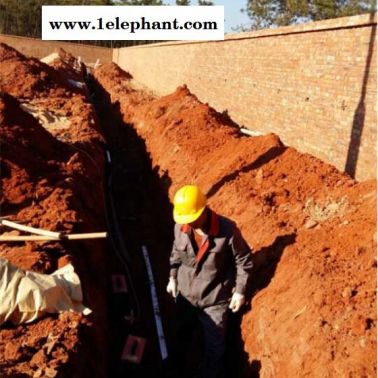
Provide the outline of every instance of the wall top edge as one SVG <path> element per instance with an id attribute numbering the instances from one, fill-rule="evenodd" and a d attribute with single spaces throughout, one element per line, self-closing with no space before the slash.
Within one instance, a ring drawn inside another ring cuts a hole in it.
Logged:
<path id="1" fill-rule="evenodd" d="M 39 39 L 14 35 L 0 34 L 0 43 L 3 38 L 11 38 L 23 40 L 37 41 L 45 43 L 49 43 L 54 42 L 62 44 L 66 44 L 89 47 L 98 49 L 107 50 L 134 49 L 139 49 L 155 47 L 161 47 L 175 45 L 197 44 L 204 43 L 220 43 L 235 40 L 251 39 L 269 37 L 282 35 L 303 33 L 324 31 L 338 29 L 372 26 L 377 24 L 377 13 L 372 14 L 365 14 L 354 16 L 318 21 L 297 25 L 292 25 L 278 28 L 264 29 L 256 31 L 236 33 L 226 35 L 224 41 L 171 41 L 152 44 L 118 48 L 111 48 L 78 43 L 67 41 L 46 41 Z"/>
<path id="2" fill-rule="evenodd" d="M 233 34 L 224 39 L 232 39 L 261 36 L 270 35 L 276 35 L 293 33 L 304 32 L 302 33 L 308 32 L 326 30 L 339 29 L 353 27 L 369 26 L 372 25 L 377 24 L 377 13 L 372 14 L 364 14 L 355 16 L 345 17 L 305 23 L 304 24 L 294 25 L 271 29 L 265 29 L 257 31 L 248 32 Z"/>
<path id="3" fill-rule="evenodd" d="M 91 45 L 89 44 L 83 44 L 67 41 L 66 41 L 44 40 L 36 38 L 26 37 L 21 36 L 4 34 L 0 34 L 0 42 L 3 42 L 1 38 L 9 38 L 23 40 L 36 41 L 48 44 L 49 43 L 58 43 L 64 45 L 74 45 L 80 47 L 88 47 L 97 49 L 101 49 L 111 51 L 115 49 L 113 49 L 108 47 Z"/>
<path id="4" fill-rule="evenodd" d="M 204 43 L 220 43 L 235 40 L 251 39 L 268 37 L 291 34 L 296 34 L 314 32 L 351 28 L 372 26 L 377 24 L 377 13 L 372 14 L 365 14 L 353 16 L 305 23 L 298 25 L 293 25 L 277 28 L 264 29 L 256 31 L 236 33 L 226 35 L 224 41 L 213 41 L 209 40 L 203 41 L 170 41 L 151 44 L 127 47 L 116 49 L 113 50 L 128 49 L 139 49 L 155 47 L 161 47 L 175 45 L 197 44 Z"/>

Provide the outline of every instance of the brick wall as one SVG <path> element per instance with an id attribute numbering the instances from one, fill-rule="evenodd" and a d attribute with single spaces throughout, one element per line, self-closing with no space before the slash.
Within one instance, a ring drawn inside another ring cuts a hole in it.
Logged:
<path id="1" fill-rule="evenodd" d="M 44 41 L 37 39 L 13 36 L 5 35 L 0 35 L 0 42 L 5 43 L 21 52 L 23 54 L 29 56 L 33 56 L 40 59 L 58 50 L 59 46 L 76 57 L 80 56 L 85 63 L 94 63 L 98 59 L 103 63 L 112 61 L 112 49 L 108 48 L 73 43 L 53 41 Z"/>
<path id="2" fill-rule="evenodd" d="M 197 95 L 201 101 L 206 102 L 221 112 L 226 111 L 239 124 L 261 133 L 274 132 L 287 144 L 316 156 L 355 176 L 359 181 L 376 177 L 376 83 L 376 45 L 375 40 L 376 16 L 362 15 L 294 26 L 230 35 L 225 41 L 211 42 L 177 42 L 118 49 L 113 50 L 113 60 L 130 73 L 139 81 L 161 95 L 170 93 L 178 86 L 186 83 L 191 91 Z"/>

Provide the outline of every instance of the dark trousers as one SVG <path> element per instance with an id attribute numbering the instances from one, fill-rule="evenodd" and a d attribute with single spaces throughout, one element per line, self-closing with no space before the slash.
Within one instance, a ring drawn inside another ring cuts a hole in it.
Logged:
<path id="1" fill-rule="evenodd" d="M 174 339 L 172 354 L 175 360 L 177 370 L 185 376 L 190 376 L 190 364 L 193 364 L 193 356 L 199 355 L 201 362 L 201 377 L 206 378 L 217 378 L 221 377 L 224 370 L 225 337 L 227 321 L 228 309 L 227 303 L 208 307 L 203 309 L 198 308 L 193 305 L 183 297 L 179 295 L 176 300 L 176 311 Z M 203 346 L 199 345 L 192 345 L 193 337 L 198 326 L 202 332 Z"/>

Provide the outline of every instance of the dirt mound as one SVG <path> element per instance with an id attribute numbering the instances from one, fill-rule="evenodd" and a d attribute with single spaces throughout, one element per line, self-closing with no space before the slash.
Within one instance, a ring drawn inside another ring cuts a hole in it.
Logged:
<path id="1" fill-rule="evenodd" d="M 2 89 L 18 98 L 34 98 L 42 95 L 49 96 L 47 95 L 67 97 L 69 93 L 65 92 L 70 90 L 67 82 L 54 69 L 34 58 L 28 58 L 6 44 L 0 43 L 0 85 Z"/>
<path id="2" fill-rule="evenodd" d="M 71 54 L 60 48 L 57 53 L 57 57 L 48 64 L 56 70 L 62 78 L 66 80 L 70 85 L 78 90 L 88 96 L 90 94 L 86 90 L 86 86 L 83 80 L 86 74 L 86 68 L 84 64 L 77 59 Z"/>
<path id="3" fill-rule="evenodd" d="M 153 95 L 144 91 L 137 90 L 130 74 L 122 70 L 114 63 L 105 64 L 96 69 L 95 78 L 100 77 L 101 79 L 100 87 L 107 88 L 113 87 L 112 91 L 104 91 L 103 95 L 109 98 L 116 108 L 121 107 L 121 113 L 132 115 L 141 103 L 145 103 L 154 99 Z M 121 96 L 127 92 L 128 96 L 124 97 L 122 101 L 118 101 Z"/>
<path id="4" fill-rule="evenodd" d="M 132 75 L 127 72 L 122 70 L 117 64 L 113 63 L 110 63 L 102 65 L 95 71 L 107 78 L 108 81 L 113 83 L 116 82 L 120 83 L 124 80 L 130 80 L 132 79 Z"/>
<path id="5" fill-rule="evenodd" d="M 145 142 L 154 166 L 171 198 L 177 187 L 187 183 L 198 183 L 208 195 L 210 205 L 218 212 L 232 218 L 237 222 L 254 253 L 255 271 L 252 309 L 245 314 L 242 325 L 245 347 L 252 369 L 262 377 L 293 376 L 366 376 L 375 374 L 375 336 L 376 324 L 374 287 L 376 270 L 375 255 L 375 182 L 358 183 L 331 165 L 282 144 L 277 136 L 272 134 L 256 137 L 244 137 L 229 119 L 197 100 L 184 86 L 172 94 L 155 100 L 132 88 L 132 83 L 121 75 L 117 78 L 107 76 L 106 70 L 95 70 L 95 77 L 109 94 L 114 105 L 119 107 L 125 122 L 132 125 Z"/>
<path id="6" fill-rule="evenodd" d="M 1 48 L 0 79 L 5 88 L 13 89 L 12 93 L 17 99 L 5 92 L 0 95 L 1 184 L 3 189 L 0 198 L 3 215 L 27 225 L 56 231 L 77 232 L 87 232 L 104 231 L 103 195 L 104 161 L 97 121 L 94 110 L 81 94 L 74 95 L 65 89 L 54 69 L 27 58 L 2 44 Z M 88 319 L 73 313 L 49 316 L 31 324 L 14 327 L 10 323 L 0 329 L 0 370 L 3 377 L 26 376 L 54 376 L 58 373 L 64 376 L 85 376 L 86 369 L 103 377 L 105 373 L 104 338 L 104 301 L 106 270 L 104 244 L 98 241 L 82 241 L 78 242 L 46 242 L 0 243 L 0 256 L 21 268 L 42 273 L 50 273 L 72 261 L 81 279 L 85 304 L 94 311 Z M 63 103 L 63 108 L 55 107 L 54 111 L 64 113 L 69 122 L 69 128 L 62 133 L 54 131 L 54 118 L 45 117 L 51 129 L 24 110 L 19 100 L 25 101 L 27 96 L 29 103 L 48 104 L 45 108 L 51 110 L 51 104 Z M 25 83 L 23 87 L 19 69 L 23 71 Z M 11 231 L 2 227 L 2 233 Z M 66 95 L 72 96 L 68 101 Z"/>
<path id="7" fill-rule="evenodd" d="M 87 99 L 88 88 L 78 88 L 68 82 L 73 76 L 84 85 L 83 78 L 70 64 L 73 57 L 63 51 L 59 52 L 64 58 L 52 63 L 57 65 L 58 70 L 33 58 L 27 58 L 12 48 L 4 44 L 0 44 L 0 88 L 16 98 L 24 105 L 24 109 L 37 118 L 48 129 L 50 124 L 54 124 L 49 130 L 57 139 L 74 145 L 78 148 L 86 150 L 91 155 L 95 155 L 94 159 L 101 159 L 102 155 L 99 145 L 103 140 L 99 133 L 97 116 L 92 106 Z M 57 127 L 56 117 L 66 117 L 68 128 Z"/>
<path id="8" fill-rule="evenodd" d="M 376 286 L 375 231 L 375 183 L 370 181 L 333 193 L 334 202 L 317 200 L 318 206 L 317 214 L 323 214 L 323 218 L 315 228 L 297 233 L 294 243 L 286 247 L 269 284 L 254 297 L 251 311 L 245 315 L 243 326 L 243 335 L 246 342 L 245 347 L 253 360 L 261 361 L 261 376 L 313 376 L 326 377 L 345 376 L 376 376 L 376 311 L 375 290 Z M 276 248 L 283 248 L 277 244 Z"/>

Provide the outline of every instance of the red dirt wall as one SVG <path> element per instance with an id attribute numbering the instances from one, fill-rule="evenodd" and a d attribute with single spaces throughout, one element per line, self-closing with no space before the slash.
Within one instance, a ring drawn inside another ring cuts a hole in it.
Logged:
<path id="1" fill-rule="evenodd" d="M 0 98 L 1 170 L 1 215 L 28 225 L 56 231 L 73 232 L 87 232 L 104 231 L 102 182 L 104 177 L 104 161 L 101 145 L 103 141 L 98 129 L 98 124 L 94 109 L 86 99 L 83 91 L 72 88 L 64 75 L 64 70 L 59 71 L 34 59 L 27 58 L 4 44 L 0 44 L 0 85 L 2 90 Z M 103 241 L 41 242 L 0 243 L 0 256 L 21 268 L 49 274 L 71 261 L 81 280 L 85 304 L 94 311 L 89 317 L 71 313 L 47 316 L 28 325 L 14 326 L 10 324 L 4 325 L 0 331 L 0 370 L 3 377 L 28 376 L 69 376 L 74 377 L 105 376 L 106 360 L 105 315 L 105 289 L 106 265 Z M 23 110 L 22 105 L 35 105 L 48 121 L 52 117 L 64 117 L 69 126 L 60 130 L 54 128 L 54 121 L 47 130 L 35 117 Z M 11 230 L 3 228 L 2 234 Z"/>
<path id="2" fill-rule="evenodd" d="M 184 87 L 162 98 L 155 98 L 134 88 L 132 80 L 113 65 L 99 68 L 95 73 L 96 80 L 110 93 L 114 106 L 119 107 L 125 122 L 131 124 L 144 140 L 155 168 L 159 173 L 162 185 L 169 189 L 170 199 L 181 184 L 196 183 L 208 194 L 210 207 L 236 221 L 254 253 L 255 267 L 254 283 L 255 291 L 251 309 L 243 317 L 242 332 L 250 363 L 259 367 L 260 377 L 345 376 L 372 376 L 376 374 L 376 321 L 375 304 L 376 268 L 375 249 L 376 207 L 375 180 L 358 183 L 334 167 L 312 156 L 283 145 L 278 136 L 271 134 L 253 138 L 241 135 L 231 120 L 201 102 Z"/>

